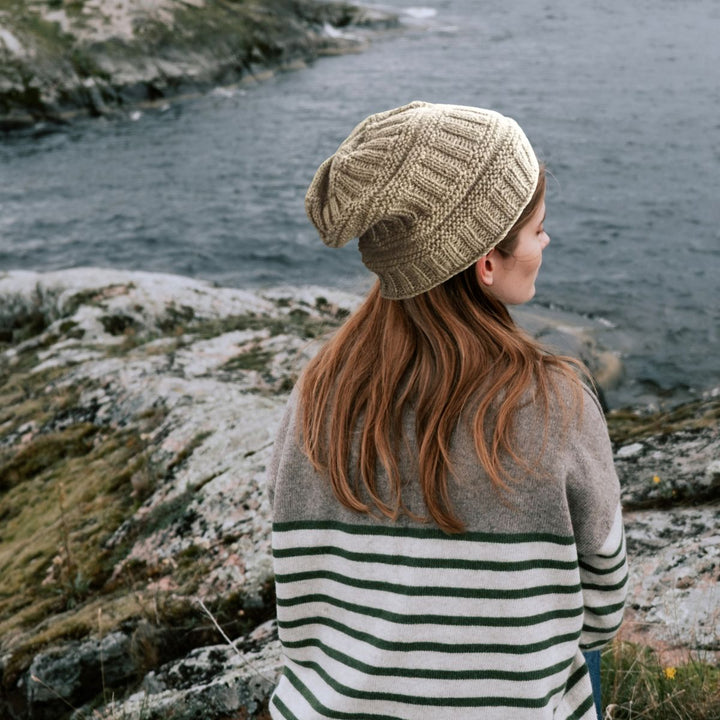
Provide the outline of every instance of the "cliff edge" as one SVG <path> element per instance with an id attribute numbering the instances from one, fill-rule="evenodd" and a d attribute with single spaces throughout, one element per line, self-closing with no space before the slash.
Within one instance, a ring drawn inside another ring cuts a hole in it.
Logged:
<path id="1" fill-rule="evenodd" d="M 362 8 L 343 2 L 312 0 L 51 0 L 36 2 L 29 0 L 0 0 L 0 130 L 11 130 L 30 126 L 40 121 L 63 122 L 75 114 L 103 115 L 141 104 L 232 83 L 276 69 L 296 66 L 321 56 L 363 49 L 370 31 L 396 26 L 397 17 L 376 9 Z"/>

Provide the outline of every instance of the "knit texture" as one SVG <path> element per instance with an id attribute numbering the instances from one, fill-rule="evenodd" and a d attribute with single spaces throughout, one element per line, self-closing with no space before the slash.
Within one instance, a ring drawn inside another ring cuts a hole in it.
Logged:
<path id="1" fill-rule="evenodd" d="M 539 165 L 529 142 L 517 122 L 494 111 L 464 106 L 435 104 L 417 101 L 395 109 L 372 115 L 359 124 L 331 157 L 319 167 L 304 199 L 307 213 L 326 245 L 339 248 L 357 236 L 364 264 L 380 278 L 382 296 L 393 299 L 410 298 L 436 286 L 470 266 L 504 239 L 531 199 L 538 180 Z"/>
<path id="2" fill-rule="evenodd" d="M 451 488 L 453 503 L 468 531 L 448 536 L 428 523 L 361 516 L 338 504 L 326 479 L 319 477 L 297 444 L 297 395 L 293 396 L 281 426 L 267 477 L 273 511 L 273 544 L 279 636 L 284 656 L 284 672 L 269 706 L 274 720 L 318 720 L 322 718 L 372 718 L 376 720 L 478 720 L 595 720 L 591 683 L 581 651 L 600 647 L 615 635 L 622 618 L 628 576 L 617 479 L 602 411 L 587 392 L 581 418 L 562 435 L 553 415 L 547 420 L 557 440 L 549 444 L 536 475 L 526 475 L 514 487 L 509 506 L 500 503 L 478 461 L 473 440 L 460 424 L 451 452 L 458 480 Z M 530 404 L 521 409 L 518 419 L 519 453 L 536 458 L 546 420 L 543 410 Z M 399 459 L 405 505 L 414 513 L 423 513 L 413 457 L 418 457 L 411 435 Z M 379 490 L 382 494 L 385 480 L 379 477 Z"/>

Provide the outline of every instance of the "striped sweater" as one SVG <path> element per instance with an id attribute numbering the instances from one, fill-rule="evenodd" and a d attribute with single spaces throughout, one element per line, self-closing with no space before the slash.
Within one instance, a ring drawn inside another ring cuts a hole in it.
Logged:
<path id="1" fill-rule="evenodd" d="M 455 476 L 450 487 L 455 506 L 468 531 L 449 536 L 433 526 L 403 518 L 397 522 L 357 514 L 338 504 L 327 481 L 318 477 L 296 443 L 296 394 L 290 398 L 267 477 L 274 516 L 273 541 L 279 635 L 284 655 L 284 672 L 270 702 L 273 719 L 363 718 L 385 720 L 451 717 L 455 720 L 590 720 L 595 717 L 590 680 L 581 651 L 600 647 L 614 636 L 622 619 L 627 572 L 618 487 L 604 417 L 589 391 L 584 397 L 582 418 L 568 427 L 552 414 L 548 419 L 531 404 L 523 408 L 518 419 L 519 450 L 528 458 L 540 458 L 534 473 L 515 484 L 505 503 L 501 502 L 478 463 L 471 435 L 460 426 L 452 445 Z M 423 513 L 422 497 L 412 479 L 416 450 L 410 433 L 401 459 L 401 471 L 408 482 L 403 497 L 411 512 Z M 539 456 L 545 426 L 551 432 L 544 452 Z"/>

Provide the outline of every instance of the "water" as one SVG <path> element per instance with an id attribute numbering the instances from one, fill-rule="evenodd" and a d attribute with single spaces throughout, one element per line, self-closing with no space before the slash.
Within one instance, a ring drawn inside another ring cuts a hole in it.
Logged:
<path id="1" fill-rule="evenodd" d="M 399 0 L 385 5 L 405 12 L 405 31 L 378 38 L 365 53 L 320 60 L 310 68 L 142 113 L 137 120 L 85 121 L 55 133 L 4 137 L 0 145 L 0 267 L 44 270 L 87 265 L 174 272 L 241 287 L 314 283 L 364 291 L 370 281 L 354 245 L 340 250 L 325 249 L 305 217 L 302 197 L 316 167 L 365 115 L 417 99 L 491 107 L 518 119 L 551 172 L 547 227 L 553 241 L 545 255 L 535 303 L 600 320 L 602 342 L 623 354 L 627 379 L 609 398 L 614 404 L 660 398 L 672 402 L 720 385 L 720 204 L 718 198 L 720 167 L 720 4 L 713 0 L 577 3 L 572 0 L 517 0 L 512 4 L 461 0 L 443 0 L 421 9 Z"/>

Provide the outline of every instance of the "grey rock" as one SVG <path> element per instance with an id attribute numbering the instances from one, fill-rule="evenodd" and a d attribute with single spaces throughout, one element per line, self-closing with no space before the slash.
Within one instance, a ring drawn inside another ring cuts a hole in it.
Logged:
<path id="1" fill-rule="evenodd" d="M 720 605 L 720 540 L 716 534 L 720 516 L 720 505 L 716 503 L 701 507 L 682 507 L 663 510 L 641 510 L 624 512 L 631 574 L 628 602 L 623 632 L 629 638 L 660 647 L 693 649 L 702 651 L 709 657 L 720 658 L 720 620 L 718 616 Z"/>
<path id="2" fill-rule="evenodd" d="M 632 443 L 632 444 L 620 447 L 615 454 L 616 459 L 623 459 L 633 457 L 637 455 L 644 449 L 644 445 L 641 443 Z"/>
<path id="3" fill-rule="evenodd" d="M 165 720 L 171 710 L 173 720 L 189 720 L 227 717 L 234 713 L 242 712 L 242 717 L 256 717 L 266 707 L 268 698 L 278 679 L 281 668 L 281 654 L 277 640 L 267 640 L 255 650 L 237 650 L 225 645 L 204 647 L 193 651 L 184 658 L 166 665 L 146 676 L 139 691 L 112 709 L 127 720 Z M 109 710 L 107 706 L 100 712 L 104 718 Z M 77 720 L 84 716 L 80 713 Z M 243 640 L 236 644 L 245 644 Z"/>
<path id="4" fill-rule="evenodd" d="M 70 643 L 37 654 L 23 680 L 26 693 L 28 711 L 33 719 L 57 718 L 69 705 L 80 705 L 93 697 L 104 684 L 113 687 L 123 685 L 135 676 L 137 670 L 130 654 L 130 640 L 123 632 L 115 632 L 100 639 L 90 639 L 82 642 Z"/>
<path id="5" fill-rule="evenodd" d="M 675 505 L 681 502 L 703 502 L 717 498 L 720 487 L 720 474 L 714 471 L 714 460 L 720 452 L 720 431 L 716 425 L 703 428 L 658 434 L 643 439 L 642 443 L 635 443 L 621 447 L 615 452 L 616 468 L 622 484 L 623 504 L 628 508 Z"/>
<path id="6" fill-rule="evenodd" d="M 705 484 L 712 486 L 720 480 L 720 460 L 714 460 L 709 463 L 705 469 Z"/>

